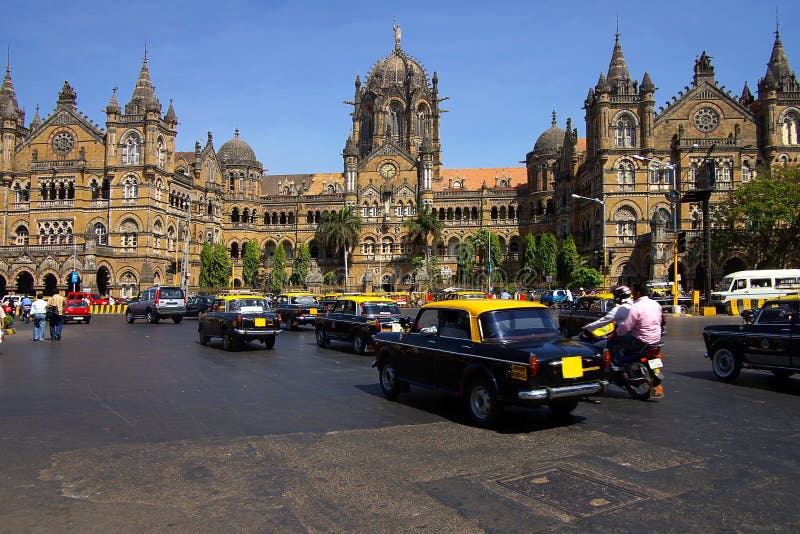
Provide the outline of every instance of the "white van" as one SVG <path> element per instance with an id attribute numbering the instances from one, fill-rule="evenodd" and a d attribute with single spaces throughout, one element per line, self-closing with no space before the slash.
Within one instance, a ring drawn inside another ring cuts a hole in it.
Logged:
<path id="1" fill-rule="evenodd" d="M 720 283 L 716 291 L 711 291 L 711 305 L 728 308 L 731 301 L 758 300 L 773 298 L 800 291 L 800 269 L 775 269 L 773 270 L 756 270 L 735 272 L 725 276 Z"/>

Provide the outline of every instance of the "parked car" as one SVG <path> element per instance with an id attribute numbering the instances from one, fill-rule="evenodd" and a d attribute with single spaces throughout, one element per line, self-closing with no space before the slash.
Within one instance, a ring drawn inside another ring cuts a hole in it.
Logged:
<path id="1" fill-rule="evenodd" d="M 482 291 L 472 290 L 460 290 L 446 293 L 444 297 L 445 300 L 462 299 L 487 299 L 487 293 Z"/>
<path id="2" fill-rule="evenodd" d="M 214 301 L 214 296 L 195 296 L 188 299 L 186 306 L 186 311 L 183 317 L 198 317 L 200 313 L 208 311 Z"/>
<path id="3" fill-rule="evenodd" d="M 76 300 L 87 299 L 91 305 L 105 305 L 109 304 L 108 297 L 104 297 L 97 293 L 83 292 L 68 292 L 66 296 L 66 300 Z"/>
<path id="4" fill-rule="evenodd" d="M 580 333 L 584 326 L 601 318 L 616 305 L 612 294 L 606 293 L 597 294 L 580 297 L 571 310 L 564 309 L 559 315 L 559 331 L 565 338 L 570 338 Z"/>
<path id="5" fill-rule="evenodd" d="M 175 286 L 161 286 L 147 289 L 141 292 L 137 299 L 128 303 L 125 315 L 127 322 L 132 324 L 138 318 L 142 318 L 152 324 L 157 323 L 162 319 L 171 318 L 176 325 L 181 322 L 185 314 L 186 308 L 186 302 L 182 288 Z"/>
<path id="6" fill-rule="evenodd" d="M 402 330 L 401 322 L 402 316 L 398 305 L 393 299 L 367 296 L 348 296 L 339 298 L 330 312 L 317 315 L 315 326 L 315 335 L 318 346 L 323 347 L 329 345 L 332 340 L 351 343 L 354 353 L 362 354 L 371 349 L 373 344 L 373 335 L 383 330 L 398 331 Z"/>
<path id="7" fill-rule="evenodd" d="M 566 290 L 563 289 L 547 290 L 540 297 L 540 302 L 548 306 L 554 306 L 558 307 L 563 305 L 566 301 Z"/>
<path id="8" fill-rule="evenodd" d="M 271 311 L 267 301 L 263 296 L 248 294 L 234 294 L 221 294 L 215 298 L 209 311 L 201 313 L 198 320 L 198 332 L 200 343 L 205 346 L 213 337 L 221 338 L 224 350 L 239 350 L 247 341 L 256 340 L 263 342 L 266 349 L 272 349 L 275 344 L 277 334 L 281 332 L 279 315 Z"/>
<path id="9" fill-rule="evenodd" d="M 477 299 L 440 301 L 428 304 L 421 308 L 408 332 L 382 332 L 374 336 L 380 387 L 386 397 L 394 398 L 413 384 L 463 397 L 471 420 L 481 426 L 494 425 L 503 405 L 532 405 L 547 404 L 555 416 L 565 416 L 576 408 L 579 399 L 602 391 L 608 383 L 603 378 L 603 372 L 610 364 L 592 344 L 562 338 L 544 305 L 527 301 Z"/>
<path id="10" fill-rule="evenodd" d="M 705 356 L 711 359 L 712 369 L 717 378 L 724 382 L 733 382 L 744 368 L 771 371 L 777 378 L 787 378 L 800 370 L 800 323 L 798 319 L 798 304 L 800 300 L 800 293 L 767 300 L 759 310 L 746 310 L 741 313 L 745 323 L 741 325 L 718 325 L 706 326 L 702 332 L 707 351 Z"/>
<path id="11" fill-rule="evenodd" d="M 283 324 L 283 328 L 287 330 L 293 330 L 302 325 L 314 324 L 319 310 L 319 304 L 316 298 L 313 294 L 305 292 L 291 292 L 277 296 L 275 311 L 281 316 Z"/>
<path id="12" fill-rule="evenodd" d="M 82 299 L 71 299 L 65 301 L 64 312 L 62 320 L 66 323 L 71 321 L 76 322 L 82 322 L 86 324 L 89 324 L 91 320 L 91 306 Z"/>
<path id="13" fill-rule="evenodd" d="M 342 295 L 341 293 L 335 293 L 333 294 L 327 294 L 322 296 L 318 301 L 318 312 L 327 312 L 331 311 L 338 300 Z"/>

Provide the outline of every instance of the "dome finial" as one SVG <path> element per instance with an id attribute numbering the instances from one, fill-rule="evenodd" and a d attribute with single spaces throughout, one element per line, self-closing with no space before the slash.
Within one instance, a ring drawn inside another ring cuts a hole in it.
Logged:
<path id="1" fill-rule="evenodd" d="M 552 113 L 552 119 L 551 126 L 556 126 L 557 124 L 557 114 L 555 110 L 553 110 Z"/>
<path id="2" fill-rule="evenodd" d="M 395 45 L 395 50 L 401 50 L 401 29 L 397 22 L 394 18 L 393 25 Z"/>
<path id="3" fill-rule="evenodd" d="M 239 132 L 238 128 L 236 128 L 234 133 L 234 137 L 238 139 L 239 137 Z"/>

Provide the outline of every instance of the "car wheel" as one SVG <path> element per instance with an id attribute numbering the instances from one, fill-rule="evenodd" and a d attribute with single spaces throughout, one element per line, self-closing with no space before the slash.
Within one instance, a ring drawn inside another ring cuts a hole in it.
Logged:
<path id="1" fill-rule="evenodd" d="M 570 416 L 570 415 L 577 407 L 578 403 L 578 399 L 570 399 L 568 400 L 564 400 L 552 402 L 548 405 L 550 409 L 552 417 L 558 419 L 564 419 Z"/>
<path id="2" fill-rule="evenodd" d="M 485 378 L 479 378 L 470 383 L 466 398 L 469 417 L 476 425 L 483 427 L 488 427 L 492 425 L 497 421 L 501 408 L 497 393 L 491 383 Z"/>
<path id="3" fill-rule="evenodd" d="M 316 342 L 319 347 L 324 348 L 329 344 L 329 340 L 327 336 L 326 331 L 321 327 L 317 327 L 315 332 Z"/>
<path id="4" fill-rule="evenodd" d="M 291 317 L 288 315 L 283 318 L 284 330 L 292 330 L 292 321 Z"/>
<path id="5" fill-rule="evenodd" d="M 149 324 L 154 324 L 158 323 L 159 319 L 157 313 L 151 310 L 148 310 L 146 314 L 146 322 Z"/>
<path id="6" fill-rule="evenodd" d="M 209 342 L 210 338 L 209 337 L 205 335 L 205 330 L 204 328 L 201 324 L 198 329 L 199 339 L 199 341 L 201 345 L 205 345 Z"/>
<path id="7" fill-rule="evenodd" d="M 774 375 L 776 379 L 782 380 L 787 379 L 793 375 L 794 373 L 793 371 L 785 370 L 773 370 L 772 372 Z"/>
<path id="8" fill-rule="evenodd" d="M 269 350 L 274 348 L 276 340 L 276 336 L 273 335 L 268 337 L 264 339 L 265 349 Z"/>
<path id="9" fill-rule="evenodd" d="M 227 351 L 231 351 L 234 349 L 234 345 L 233 334 L 226 330 L 222 332 L 223 349 Z"/>
<path id="10" fill-rule="evenodd" d="M 680 313 L 683 315 L 687 314 L 688 312 L 689 311 L 687 306 L 685 305 L 680 305 Z"/>
<path id="11" fill-rule="evenodd" d="M 731 382 L 738 376 L 741 370 L 741 362 L 732 351 L 730 348 L 722 346 L 714 350 L 712 357 L 712 368 L 714 373 L 719 380 L 725 382 Z"/>
<path id="12" fill-rule="evenodd" d="M 129 324 L 133 324 L 135 322 L 135 318 L 131 310 L 127 310 L 125 316 L 126 320 Z"/>
<path id="13" fill-rule="evenodd" d="M 173 318 L 172 319 L 175 324 L 180 324 L 183 319 L 183 316 L 179 315 L 177 316 L 173 316 Z"/>
<path id="14" fill-rule="evenodd" d="M 353 338 L 352 343 L 353 352 L 360 355 L 364 355 L 366 348 L 366 343 L 363 337 L 359 334 L 355 334 Z"/>
<path id="15" fill-rule="evenodd" d="M 379 368 L 379 380 L 381 389 L 387 399 L 394 400 L 397 396 L 404 388 L 402 382 L 397 379 L 396 374 L 396 370 L 393 363 L 387 359 Z"/>

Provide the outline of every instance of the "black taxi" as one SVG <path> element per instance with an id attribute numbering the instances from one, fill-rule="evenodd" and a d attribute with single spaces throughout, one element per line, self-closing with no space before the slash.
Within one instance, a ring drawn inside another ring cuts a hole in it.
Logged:
<path id="1" fill-rule="evenodd" d="M 320 305 L 317 299 L 313 294 L 306 292 L 288 292 L 277 297 L 274 309 L 282 317 L 283 327 L 286 330 L 293 330 L 302 325 L 311 325 L 315 324 Z"/>
<path id="2" fill-rule="evenodd" d="M 798 321 L 798 306 L 800 302 L 800 294 L 793 294 L 768 300 L 758 310 L 744 310 L 741 314 L 744 320 L 742 325 L 718 325 L 706 326 L 702 332 L 707 351 L 705 356 L 711 359 L 712 369 L 717 378 L 724 382 L 731 382 L 737 378 L 742 368 L 770 371 L 778 378 L 787 378 L 796 372 L 800 372 L 800 321 Z"/>
<path id="3" fill-rule="evenodd" d="M 615 307 L 616 303 L 612 294 L 608 293 L 599 293 L 582 296 L 578 299 L 572 309 L 565 309 L 559 315 L 559 330 L 563 336 L 569 338 L 579 334 L 584 326 L 601 318 L 609 311 Z"/>
<path id="4" fill-rule="evenodd" d="M 561 337 L 545 305 L 524 301 L 475 299 L 442 301 L 428 304 L 421 308 L 407 332 L 382 332 L 374 336 L 376 356 L 373 366 L 378 368 L 380 386 L 385 396 L 392 399 L 412 385 L 435 389 L 462 397 L 465 401 L 470 419 L 479 426 L 492 426 L 504 405 L 528 405 L 547 404 L 554 416 L 565 416 L 575 409 L 580 398 L 595 394 L 605 389 L 607 383 L 602 377 L 610 362 L 593 345 Z"/>
<path id="5" fill-rule="evenodd" d="M 373 346 L 373 335 L 381 331 L 402 331 L 402 316 L 398 305 L 395 300 L 376 296 L 341 296 L 335 303 L 330 312 L 316 316 L 315 335 L 318 346 L 325 347 L 333 340 L 351 343 L 353 351 L 358 354 L 363 354 Z"/>
<path id="6" fill-rule="evenodd" d="M 221 294 L 215 297 L 209 310 L 200 313 L 198 321 L 198 332 L 200 344 L 205 345 L 213 338 L 221 338 L 224 349 L 229 351 L 241 349 L 247 341 L 255 340 L 263 342 L 266 349 L 271 349 L 275 346 L 276 337 L 280 332 L 280 316 L 276 313 L 272 312 L 265 297 L 247 292 L 239 293 L 233 292 Z"/>

